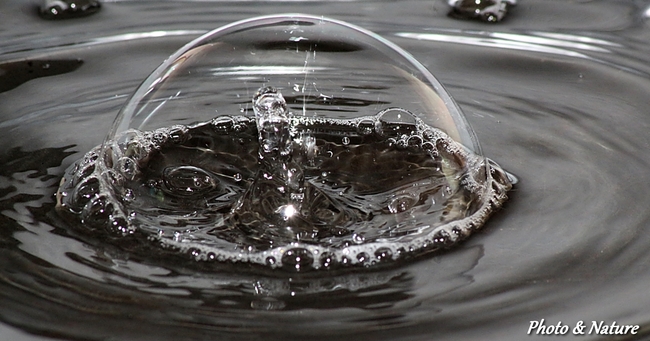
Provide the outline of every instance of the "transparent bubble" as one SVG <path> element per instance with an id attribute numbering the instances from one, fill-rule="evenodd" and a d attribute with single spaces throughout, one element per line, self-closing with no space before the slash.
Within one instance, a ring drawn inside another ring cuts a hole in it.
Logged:
<path id="1" fill-rule="evenodd" d="M 215 30 L 191 42 L 170 57 L 147 78 L 121 111 L 107 139 L 111 140 L 130 129 L 145 131 L 212 120 L 216 117 L 237 115 L 243 108 L 246 115 L 254 115 L 251 100 L 259 88 L 272 86 L 282 93 L 291 112 L 306 117 L 349 119 L 373 115 L 388 108 L 399 108 L 412 113 L 426 124 L 437 128 L 476 153 L 480 153 L 478 141 L 458 107 L 437 79 L 408 53 L 391 42 L 371 32 L 344 22 L 325 18 L 300 15 L 278 15 L 240 21 Z"/>
<path id="2" fill-rule="evenodd" d="M 59 211 L 78 225 L 96 230 L 103 225 L 106 231 L 118 236 L 141 232 L 150 242 L 204 261 L 246 262 L 298 271 L 350 266 L 369 266 L 449 246 L 470 235 L 504 202 L 511 185 L 506 173 L 495 163 L 482 156 L 477 139 L 459 109 L 441 85 L 415 58 L 380 36 L 344 22 L 305 15 L 279 15 L 251 19 L 224 26 L 189 43 L 164 62 L 140 86 L 119 113 L 105 141 L 67 171 L 57 195 Z"/>

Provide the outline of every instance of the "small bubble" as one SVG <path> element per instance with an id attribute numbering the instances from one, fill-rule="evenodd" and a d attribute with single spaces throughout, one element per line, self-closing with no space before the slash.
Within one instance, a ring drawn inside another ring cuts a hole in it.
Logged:
<path id="1" fill-rule="evenodd" d="M 392 250 L 386 247 L 382 247 L 382 248 L 377 249 L 374 254 L 376 259 L 380 261 L 389 260 L 393 258 Z"/>
<path id="2" fill-rule="evenodd" d="M 388 108 L 377 114 L 379 118 L 378 120 L 381 124 L 383 134 L 387 134 L 391 131 L 396 134 L 403 134 L 410 135 L 416 132 L 416 128 L 417 120 L 413 114 L 406 110 L 401 108 Z"/>
<path id="3" fill-rule="evenodd" d="M 130 234 L 134 232 L 133 228 L 131 227 L 126 219 L 120 216 L 117 217 L 111 216 L 109 227 L 110 232 L 123 235 Z"/>
<path id="4" fill-rule="evenodd" d="M 350 140 L 349 137 L 346 136 L 342 138 L 342 143 L 345 147 L 346 146 L 350 144 Z"/>
<path id="5" fill-rule="evenodd" d="M 94 196 L 99 193 L 100 182 L 97 178 L 93 177 L 89 177 L 83 181 L 78 184 L 74 192 L 73 200 L 76 206 L 84 206 Z"/>
<path id="6" fill-rule="evenodd" d="M 417 148 L 421 146 L 423 141 L 421 137 L 417 135 L 413 135 L 407 138 L 407 144 L 409 147 L 413 147 Z"/>
<path id="7" fill-rule="evenodd" d="M 408 194 L 404 194 L 395 198 L 388 204 L 388 208 L 389 212 L 394 214 L 403 212 L 413 207 L 417 203 L 418 199 Z"/>
<path id="8" fill-rule="evenodd" d="M 361 253 L 357 254 L 357 261 L 361 264 L 363 264 L 368 261 L 370 257 L 369 256 L 368 254 L 364 252 L 359 252 Z"/>
<path id="9" fill-rule="evenodd" d="M 123 196 L 122 196 L 125 201 L 130 202 L 134 201 L 136 198 L 134 191 L 130 188 L 125 188 L 123 191 Z"/>
<path id="10" fill-rule="evenodd" d="M 444 230 L 440 230 L 435 234 L 433 242 L 437 244 L 449 245 L 452 241 L 448 232 Z"/>
<path id="11" fill-rule="evenodd" d="M 327 268 L 332 268 L 336 263 L 336 258 L 331 254 L 327 252 L 321 254 L 319 261 L 322 267 Z"/>
<path id="12" fill-rule="evenodd" d="M 112 204 L 108 203 L 106 197 L 102 196 L 99 196 L 94 198 L 85 206 L 82 214 L 83 218 L 83 223 L 95 227 L 103 227 L 108 225 L 109 218 L 113 211 L 113 207 Z"/>
<path id="13" fill-rule="evenodd" d="M 179 144 L 185 142 L 185 141 L 187 137 L 188 128 L 184 126 L 175 126 L 170 129 L 168 134 L 169 136 L 168 138 L 174 143 Z"/>
<path id="14" fill-rule="evenodd" d="M 270 266 L 274 266 L 277 262 L 275 258 L 276 257 L 270 256 L 265 259 L 266 264 Z"/>
<path id="15" fill-rule="evenodd" d="M 375 130 L 375 121 L 372 119 L 361 119 L 357 124 L 357 132 L 361 135 L 368 135 L 372 134 Z"/>
<path id="16" fill-rule="evenodd" d="M 287 266 L 293 268 L 298 271 L 302 271 L 308 269 L 312 266 L 313 262 L 313 258 L 311 254 L 307 249 L 301 248 L 294 248 L 286 251 L 282 257 L 282 262 L 283 266 Z"/>
<path id="17" fill-rule="evenodd" d="M 407 149 L 408 145 L 407 137 L 404 135 L 403 134 L 400 138 L 396 139 L 394 143 L 395 147 L 401 150 Z"/>
<path id="18" fill-rule="evenodd" d="M 85 164 L 85 165 L 81 167 L 81 169 L 76 171 L 75 174 L 73 182 L 77 183 L 82 180 L 88 178 L 95 170 L 95 166 L 94 162 L 89 164 Z"/>
<path id="19" fill-rule="evenodd" d="M 167 134 L 161 131 L 154 131 L 151 137 L 151 141 L 156 145 L 158 146 L 158 148 L 165 144 L 168 138 Z"/>
<path id="20" fill-rule="evenodd" d="M 240 182 L 243 178 L 241 174 L 242 173 L 237 173 L 233 175 L 233 180 L 237 182 Z"/>
<path id="21" fill-rule="evenodd" d="M 192 196 L 205 194 L 217 188 L 219 184 L 219 180 L 215 177 L 204 170 L 200 168 L 192 166 L 172 166 L 164 169 L 163 176 L 164 188 L 168 194 L 183 196 Z"/>
<path id="22" fill-rule="evenodd" d="M 422 144 L 422 149 L 429 153 L 429 154 L 433 154 L 435 152 L 435 148 L 434 144 L 428 141 Z M 434 154 L 433 156 L 435 156 Z"/>
<path id="23" fill-rule="evenodd" d="M 228 116 L 221 116 L 214 118 L 211 123 L 212 124 L 212 128 L 219 133 L 225 134 L 233 130 L 234 126 L 234 121 L 232 117 Z"/>
<path id="24" fill-rule="evenodd" d="M 197 248 L 191 248 L 189 251 L 190 256 L 196 259 L 200 258 L 201 254 L 201 250 Z"/>

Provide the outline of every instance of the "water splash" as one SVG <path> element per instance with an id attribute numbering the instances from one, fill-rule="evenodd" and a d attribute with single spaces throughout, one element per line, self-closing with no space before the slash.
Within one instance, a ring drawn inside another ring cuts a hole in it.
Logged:
<path id="1" fill-rule="evenodd" d="M 59 212 L 82 230 L 111 234 L 115 240 L 132 238 L 150 244 L 153 250 L 191 255 L 196 261 L 248 263 L 300 271 L 351 266 L 368 266 L 402 259 L 453 246 L 482 226 L 491 214 L 503 204 L 512 183 L 498 165 L 480 155 L 480 147 L 457 107 L 439 83 L 407 53 L 374 34 L 345 23 L 306 16 L 273 16 L 235 23 L 201 37 L 180 50 L 150 76 L 122 110 L 104 144 L 95 148 L 67 170 L 56 197 Z M 261 85 L 253 92 L 248 91 L 250 83 Z M 233 66 L 235 60 L 247 65 Z"/>

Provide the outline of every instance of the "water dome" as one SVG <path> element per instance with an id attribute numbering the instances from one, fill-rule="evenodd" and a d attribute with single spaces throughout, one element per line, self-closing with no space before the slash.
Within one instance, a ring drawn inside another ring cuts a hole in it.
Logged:
<path id="1" fill-rule="evenodd" d="M 431 73 L 404 50 L 376 34 L 347 23 L 321 17 L 295 14 L 268 16 L 236 22 L 203 35 L 174 53 L 141 84 L 119 113 L 102 146 L 98 146 L 68 170 L 57 195 L 59 211 L 86 228 L 105 230 L 120 236 L 144 236 L 161 247 L 192 254 L 198 261 L 242 262 L 300 270 L 355 265 L 367 266 L 454 245 L 483 224 L 490 214 L 504 202 L 511 185 L 505 173 L 495 163 L 482 156 L 477 139 L 455 102 Z"/>

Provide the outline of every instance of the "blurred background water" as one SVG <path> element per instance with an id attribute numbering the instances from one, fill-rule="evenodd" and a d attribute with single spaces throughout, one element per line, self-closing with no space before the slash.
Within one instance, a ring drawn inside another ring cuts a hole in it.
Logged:
<path id="1" fill-rule="evenodd" d="M 526 335 L 530 321 L 545 319 L 548 324 L 600 321 L 641 325 L 640 333 L 625 339 L 645 339 L 650 335 L 650 282 L 649 167 L 650 41 L 648 1 L 608 1 L 522 0 L 497 24 L 448 18 L 449 6 L 443 1 L 301 1 L 273 2 L 237 1 L 104 1 L 99 12 L 87 17 L 53 21 L 38 17 L 36 1 L 6 0 L 0 4 L 0 340 L 277 340 L 289 338 L 383 340 L 511 340 L 547 338 Z M 82 238 L 66 227 L 53 212 L 54 193 L 65 168 L 102 141 L 120 107 L 145 77 L 174 51 L 199 35 L 227 23 L 259 15 L 292 12 L 329 16 L 372 30 L 410 52 L 440 80 L 462 108 L 482 144 L 483 152 L 521 179 L 507 204 L 479 233 L 451 251 L 372 271 L 301 275 L 228 266 L 206 269 L 188 259 L 161 258 L 154 262 L 129 252 L 130 246 Z M 600 339 L 590 334 L 580 339 Z"/>

